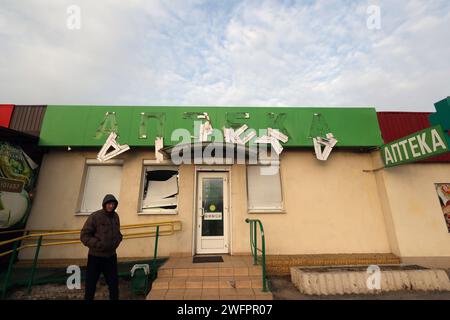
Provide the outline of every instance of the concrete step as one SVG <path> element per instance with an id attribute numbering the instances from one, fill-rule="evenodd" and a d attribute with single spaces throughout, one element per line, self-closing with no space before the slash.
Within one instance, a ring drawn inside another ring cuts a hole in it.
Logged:
<path id="1" fill-rule="evenodd" d="M 262 288 L 262 276 L 247 276 L 225 277 L 158 277 L 152 284 L 152 288 L 157 289 L 180 289 L 193 288 L 197 289 L 204 288 Z"/>
<path id="2" fill-rule="evenodd" d="M 262 276 L 262 268 L 259 266 L 240 266 L 238 267 L 225 267 L 187 268 L 161 268 L 158 272 L 158 277 L 217 277 L 250 276 Z"/>
<path id="3" fill-rule="evenodd" d="M 150 300 L 158 300 L 162 299 L 171 300 L 180 300 L 184 299 L 195 300 L 201 299 L 206 300 L 262 300 L 273 299 L 271 292 L 262 292 L 263 284 L 261 266 L 254 266 L 251 257 L 247 256 L 239 256 L 235 257 L 227 256 L 223 256 L 224 262 L 220 263 L 192 263 L 192 257 L 186 258 L 171 258 L 159 269 L 157 278 L 152 284 L 152 289 L 147 298 Z"/>
<path id="4" fill-rule="evenodd" d="M 263 292 L 259 289 L 243 288 L 232 289 L 228 288 L 205 288 L 203 289 L 174 289 L 170 290 L 160 289 L 152 289 L 147 298 L 147 300 L 274 300 L 271 292 Z"/>

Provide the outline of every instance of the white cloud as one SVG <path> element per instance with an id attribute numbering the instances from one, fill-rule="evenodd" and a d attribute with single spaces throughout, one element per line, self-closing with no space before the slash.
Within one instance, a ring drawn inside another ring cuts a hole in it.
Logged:
<path id="1" fill-rule="evenodd" d="M 450 3 L 444 0 L 426 1 L 340 1 L 336 0 L 298 1 L 146 1 L 142 0 L 122 1 L 17 1 L 4 1 L 0 9 L 0 96 L 3 103 L 38 104 L 207 105 L 375 106 L 378 110 L 433 111 L 433 103 L 449 95 L 450 46 L 448 31 L 450 27 Z M 67 8 L 71 3 L 81 6 L 82 30 L 72 31 L 66 28 Z M 381 7 L 381 30 L 370 30 L 366 28 L 367 8 L 371 3 Z"/>

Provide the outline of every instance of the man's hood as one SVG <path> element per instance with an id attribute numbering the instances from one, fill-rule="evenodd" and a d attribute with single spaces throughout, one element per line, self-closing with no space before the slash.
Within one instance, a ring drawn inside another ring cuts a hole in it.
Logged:
<path id="1" fill-rule="evenodd" d="M 107 194 L 104 198 L 102 202 L 102 208 L 105 209 L 105 207 L 106 203 L 111 202 L 115 202 L 115 204 L 114 211 L 117 208 L 118 204 L 118 202 L 114 195 L 110 194 Z"/>

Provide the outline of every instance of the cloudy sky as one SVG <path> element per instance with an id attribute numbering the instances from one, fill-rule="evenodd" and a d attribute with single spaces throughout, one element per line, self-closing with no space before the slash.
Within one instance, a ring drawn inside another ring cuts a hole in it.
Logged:
<path id="1" fill-rule="evenodd" d="M 0 103 L 29 104 L 178 105 L 337 106 L 374 106 L 379 110 L 434 111 L 433 103 L 450 95 L 450 0 L 418 0 L 358 1 L 344 0 L 254 1 L 250 0 L 204 1 L 173 0 L 167 1 L 122 0 L 86 1 L 68 0 L 0 0 Z M 80 8 L 80 29 L 73 28 L 76 14 L 68 9 L 72 4 Z M 380 20 L 373 9 L 375 4 L 380 10 Z"/>

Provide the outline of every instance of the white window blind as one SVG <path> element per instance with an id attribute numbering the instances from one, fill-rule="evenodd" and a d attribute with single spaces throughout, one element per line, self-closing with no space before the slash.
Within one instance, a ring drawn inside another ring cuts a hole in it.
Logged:
<path id="1" fill-rule="evenodd" d="M 121 182 L 122 166 L 118 165 L 88 165 L 85 179 L 85 183 L 83 191 L 83 196 L 81 204 L 80 212 L 89 213 L 98 210 L 102 208 L 102 200 L 106 194 L 113 194 L 119 201 L 120 188 Z"/>
<path id="2" fill-rule="evenodd" d="M 248 205 L 249 211 L 256 210 L 268 211 L 273 210 L 279 211 L 283 209 L 280 172 L 280 170 L 261 170 L 262 166 L 256 166 L 247 166 L 247 183 Z"/>

